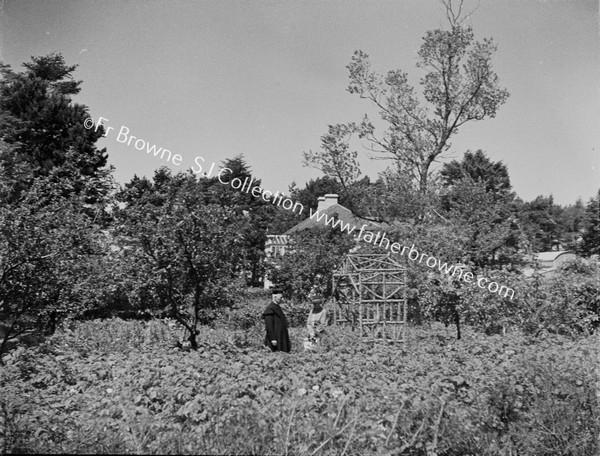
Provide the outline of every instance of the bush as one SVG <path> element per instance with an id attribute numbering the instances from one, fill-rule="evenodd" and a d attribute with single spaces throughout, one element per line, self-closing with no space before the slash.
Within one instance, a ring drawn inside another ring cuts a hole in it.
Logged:
<path id="1" fill-rule="evenodd" d="M 284 296 L 297 301 L 302 301 L 306 300 L 313 286 L 320 282 L 323 288 L 322 293 L 326 296 L 330 296 L 331 292 L 333 272 L 342 262 L 344 257 L 354 245 L 354 241 L 350 236 L 330 227 L 318 227 L 296 233 L 291 237 L 286 254 L 282 257 L 272 259 L 267 266 L 269 280 L 280 285 L 283 289 Z"/>
<path id="2" fill-rule="evenodd" d="M 218 317 L 214 321 L 214 326 L 226 327 L 239 330 L 247 330 L 257 326 L 264 325 L 262 317 L 262 313 L 270 302 L 270 292 L 266 291 L 262 293 L 254 293 L 246 299 L 236 302 L 232 308 L 228 309 L 223 309 Z"/>
<path id="3" fill-rule="evenodd" d="M 461 301 L 456 306 L 463 322 L 476 328 L 489 335 L 500 334 L 516 330 L 532 336 L 539 336 L 543 334 L 558 334 L 570 337 L 578 337 L 593 333 L 600 323 L 600 267 L 592 263 L 585 263 L 580 260 L 566 264 L 550 277 L 546 277 L 536 274 L 528 280 L 518 273 L 492 270 L 481 272 L 490 280 L 515 290 L 514 298 L 504 297 L 480 288 L 474 284 L 456 289 Z M 429 291 L 420 296 L 422 308 L 439 310 L 441 301 L 440 296 L 444 296 L 443 287 L 430 283 Z M 439 314 L 428 312 L 435 317 Z"/>
<path id="4" fill-rule="evenodd" d="M 262 313 L 268 305 L 271 299 L 271 293 L 267 291 L 264 293 L 255 293 L 248 299 L 237 303 L 230 309 L 225 310 L 221 312 L 221 316 L 214 321 L 216 326 L 226 327 L 237 330 L 248 330 L 257 327 L 264 328 L 264 321 L 262 317 Z M 309 312 L 312 308 L 311 304 L 305 301 L 292 300 L 283 305 L 283 311 L 286 316 L 290 327 L 305 327 Z"/>
<path id="5" fill-rule="evenodd" d="M 52 345 L 64 346 L 81 353 L 87 353 L 91 352 L 102 353 L 121 352 L 124 348 L 136 350 L 144 348 L 152 348 L 161 349 L 174 347 L 182 339 L 183 329 L 173 320 L 166 319 L 162 320 L 151 320 L 147 322 L 139 320 L 124 320 L 116 318 L 102 320 L 80 321 L 68 321 L 63 324 L 60 333 L 49 338 L 46 342 Z"/>
<path id="6" fill-rule="evenodd" d="M 288 320 L 290 327 L 304 328 L 306 325 L 308 316 L 313 307 L 311 303 L 305 300 L 296 300 L 298 301 L 293 301 L 285 307 L 284 311 Z"/>

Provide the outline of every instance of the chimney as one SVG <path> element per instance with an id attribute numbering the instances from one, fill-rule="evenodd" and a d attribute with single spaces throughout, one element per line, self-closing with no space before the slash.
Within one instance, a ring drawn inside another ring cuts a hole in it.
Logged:
<path id="1" fill-rule="evenodd" d="M 326 194 L 325 196 L 321 197 L 318 198 L 318 205 L 317 209 L 319 212 L 323 211 L 332 206 L 336 204 L 338 204 L 338 195 L 336 194 Z"/>

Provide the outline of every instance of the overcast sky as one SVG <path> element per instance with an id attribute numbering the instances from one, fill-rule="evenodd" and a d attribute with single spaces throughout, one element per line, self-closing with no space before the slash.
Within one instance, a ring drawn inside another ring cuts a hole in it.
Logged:
<path id="1" fill-rule="evenodd" d="M 208 165 L 242 153 L 265 189 L 286 191 L 292 180 L 302 186 L 309 178 L 320 176 L 319 172 L 302 166 L 302 150 L 317 149 L 328 124 L 360 120 L 364 113 L 375 114 L 371 106 L 346 91 L 348 77 L 346 66 L 357 48 L 370 55 L 374 70 L 404 69 L 417 84 L 421 73 L 415 67 L 416 55 L 425 32 L 445 25 L 442 8 L 437 0 L 351 1 L 80 1 L 4 0 L 1 16 L 1 58 L 16 69 L 31 57 L 60 51 L 69 64 L 79 64 L 75 77 L 84 81 L 77 101 L 87 105 L 93 118 L 104 117 L 113 128 L 128 127 L 130 134 L 183 156 L 181 165 L 170 164 L 175 171 L 192 167 L 195 157 L 202 156 Z M 453 140 L 450 158 L 460 158 L 466 150 L 483 149 L 493 160 L 507 164 L 514 189 L 525 200 L 552 193 L 559 204 L 573 204 L 579 196 L 586 201 L 600 189 L 600 53 L 598 2 L 594 0 L 483 0 L 470 19 L 478 38 L 493 37 L 498 47 L 493 66 L 511 96 L 495 118 L 465 125 Z M 116 141 L 118 134 L 110 134 L 99 143 L 107 148 L 119 182 L 125 182 L 135 174 L 151 176 L 164 161 Z M 363 172 L 375 178 L 386 162 L 372 161 L 359 146 Z"/>

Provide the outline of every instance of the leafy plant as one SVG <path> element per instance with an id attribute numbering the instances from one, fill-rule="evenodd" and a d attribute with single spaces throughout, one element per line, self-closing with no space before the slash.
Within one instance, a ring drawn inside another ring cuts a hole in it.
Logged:
<path id="1" fill-rule="evenodd" d="M 516 334 L 485 336 L 466 325 L 460 342 L 441 325 L 408 329 L 405 345 L 366 344 L 348 328 L 329 327 L 330 338 L 325 351 L 305 352 L 295 343 L 302 335 L 301 329 L 291 329 L 293 351 L 288 356 L 269 352 L 260 343 L 238 346 L 236 338 L 243 333 L 226 326 L 199 328 L 197 352 L 165 348 L 170 333 L 179 331 L 168 322 L 129 322 L 109 320 L 77 323 L 55 334 L 46 345 L 12 352 L 0 374 L 3 390 L 0 405 L 8 421 L 4 435 L 6 452 L 113 452 L 201 454 L 243 453 L 316 455 L 345 453 L 350 455 L 382 453 L 426 455 L 569 454 L 591 456 L 598 452 L 596 437 L 600 428 L 593 361 L 597 349 L 594 337 L 573 341 L 558 335 L 541 341 Z"/>

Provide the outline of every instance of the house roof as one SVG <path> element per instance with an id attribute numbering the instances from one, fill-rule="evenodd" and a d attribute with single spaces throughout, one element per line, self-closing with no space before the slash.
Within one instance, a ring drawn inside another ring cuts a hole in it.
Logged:
<path id="1" fill-rule="evenodd" d="M 381 230 L 389 227 L 388 223 L 380 223 L 367 220 L 356 216 L 347 208 L 339 204 L 334 204 L 322 210 L 320 210 L 318 216 L 325 215 L 317 221 L 317 215 L 313 218 L 308 218 L 286 231 L 284 234 L 288 235 L 314 227 L 323 226 L 331 226 L 325 224 L 325 218 L 332 219 L 335 217 L 340 220 L 341 224 L 336 226 L 341 229 L 340 225 L 344 226 L 349 225 L 350 229 L 354 226 L 358 230 L 364 225 L 368 226 L 364 229 L 367 231 Z"/>

